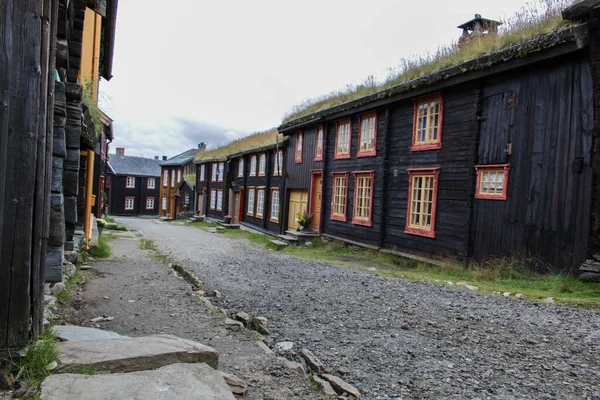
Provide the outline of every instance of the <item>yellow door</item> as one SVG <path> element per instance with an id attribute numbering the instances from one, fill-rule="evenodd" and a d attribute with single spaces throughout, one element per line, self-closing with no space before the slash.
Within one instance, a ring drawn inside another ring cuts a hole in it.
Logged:
<path id="1" fill-rule="evenodd" d="M 297 214 L 303 212 L 307 210 L 308 198 L 308 190 L 291 190 L 290 193 L 289 203 L 288 224 L 288 230 L 296 230 L 299 225 L 296 221 Z"/>
<path id="2" fill-rule="evenodd" d="M 204 198 L 203 194 L 199 194 L 198 197 L 197 206 L 197 210 L 199 210 L 199 215 L 203 216 L 204 214 Z"/>
<path id="3" fill-rule="evenodd" d="M 312 187 L 314 191 L 312 198 L 312 207 L 311 209 L 313 214 L 310 227 L 318 231 L 320 226 L 321 212 L 321 207 L 322 185 L 322 175 L 313 175 L 313 185 Z"/>

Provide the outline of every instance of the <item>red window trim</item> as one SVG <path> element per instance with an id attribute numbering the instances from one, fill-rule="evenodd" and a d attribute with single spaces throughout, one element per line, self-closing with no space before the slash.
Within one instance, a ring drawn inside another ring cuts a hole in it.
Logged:
<path id="1" fill-rule="evenodd" d="M 223 190 L 221 189 L 217 189 L 216 192 L 215 210 L 218 211 L 222 211 L 223 209 L 223 203 L 224 199 L 223 194 Z M 221 208 L 219 208 L 219 201 L 218 203 L 219 195 L 219 191 L 221 194 Z"/>
<path id="2" fill-rule="evenodd" d="M 342 172 L 332 172 L 332 197 L 330 215 L 330 219 L 338 221 L 347 222 L 347 216 L 348 210 L 347 205 L 348 201 L 349 181 L 349 174 L 346 170 Z M 335 188 L 335 180 L 336 176 L 344 176 L 346 179 L 346 189 L 344 210 L 345 210 L 344 216 L 334 215 Z"/>
<path id="3" fill-rule="evenodd" d="M 124 206 L 124 210 L 126 211 L 130 211 L 135 209 L 135 196 L 127 196 L 125 197 Z M 132 199 L 133 200 L 133 204 L 132 208 L 127 208 L 127 201 L 128 199 Z"/>
<path id="4" fill-rule="evenodd" d="M 217 199 L 216 189 L 210 189 L 210 196 L 208 200 L 209 200 L 209 209 L 214 211 L 215 209 L 216 211 Z M 214 206 L 213 208 L 212 201 L 212 195 L 213 191 L 215 194 L 215 201 Z"/>
<path id="5" fill-rule="evenodd" d="M 127 176 L 126 179 L 126 184 L 125 188 L 135 188 L 135 177 L 133 176 Z M 132 178 L 133 180 L 133 184 L 131 187 L 129 184 L 129 179 Z"/>
<path id="6" fill-rule="evenodd" d="M 271 222 L 278 223 L 280 222 L 281 208 L 281 192 L 280 188 L 271 188 L 271 200 L 270 204 L 269 221 Z M 273 194 L 275 191 L 279 193 L 279 202 L 278 213 L 279 215 L 277 219 L 273 218 L 272 214 L 274 201 L 273 200 Z"/>
<path id="7" fill-rule="evenodd" d="M 437 207 L 437 195 L 439 180 L 440 167 L 431 167 L 429 168 L 409 168 L 407 171 L 409 178 L 408 198 L 406 223 L 405 228 L 405 233 L 432 238 L 435 238 L 435 227 Z M 434 175 L 434 190 L 432 203 L 431 229 L 427 230 L 414 228 L 409 226 L 410 224 L 411 199 L 412 195 L 412 177 L 415 175 Z"/>
<path id="8" fill-rule="evenodd" d="M 438 92 L 428 95 L 422 96 L 414 100 L 413 125 L 412 139 L 411 146 L 411 151 L 421 151 L 439 149 L 442 147 L 443 119 L 444 101 L 443 97 L 442 92 Z M 440 110 L 438 124 L 438 140 L 436 143 L 419 145 L 415 144 L 417 131 L 416 127 L 417 121 L 418 112 L 418 108 L 421 103 L 426 102 L 433 99 L 439 99 L 440 103 Z"/>
<path id="9" fill-rule="evenodd" d="M 155 197 L 151 196 L 152 197 L 146 197 L 146 199 L 145 210 L 154 210 L 156 205 L 156 201 Z M 148 208 L 148 201 L 149 199 L 153 199 L 153 203 L 154 207 L 152 208 Z"/>
<path id="10" fill-rule="evenodd" d="M 507 200 L 507 194 L 509 178 L 510 164 L 491 164 L 487 165 L 475 165 L 476 173 L 476 187 L 475 198 L 479 199 L 496 200 Z M 503 193 L 499 195 L 479 194 L 480 184 L 480 171 L 491 170 L 498 170 L 503 169 L 505 173 L 503 187 Z"/>
<path id="11" fill-rule="evenodd" d="M 367 226 L 372 226 L 373 206 L 373 198 L 375 181 L 374 180 L 375 170 L 366 170 L 362 171 L 352 171 L 355 178 L 354 183 L 354 197 L 352 217 L 352 224 Z M 357 190 L 357 181 L 359 176 L 370 176 L 371 180 L 370 201 L 370 207 L 369 220 L 357 219 L 355 215 L 356 215 L 356 208 L 357 200 L 356 202 Z"/>
<path id="12" fill-rule="evenodd" d="M 324 136 L 325 134 L 323 125 L 317 125 L 315 131 L 315 154 L 314 161 L 322 161 L 323 159 L 324 147 L 323 148 L 324 140 Z M 320 129 L 322 132 L 320 143 L 319 144 L 318 133 Z M 321 156 L 317 155 L 317 151 L 319 147 L 320 145 L 321 151 Z"/>
<path id="13" fill-rule="evenodd" d="M 296 136 L 295 151 L 295 164 L 302 163 L 303 155 L 304 140 L 303 133 L 302 131 L 298 131 Z M 298 139 L 302 139 L 301 144 L 299 149 L 298 145 L 301 141 Z"/>
<path id="14" fill-rule="evenodd" d="M 147 189 L 148 189 L 152 190 L 156 188 L 156 182 L 155 178 L 150 177 L 148 178 L 147 179 Z M 149 183 L 152 178 L 154 181 L 154 187 L 150 187 Z"/>
<path id="15" fill-rule="evenodd" d="M 334 160 L 341 159 L 347 159 L 351 157 L 351 149 L 352 131 L 352 127 L 351 118 L 342 120 L 336 121 L 336 133 L 334 145 Z M 343 124 L 348 124 L 349 126 L 348 149 L 348 153 L 346 154 L 339 155 L 337 150 L 338 148 L 337 143 L 338 145 L 339 126 Z"/>
<path id="16" fill-rule="evenodd" d="M 357 157 L 363 157 L 376 156 L 377 145 L 378 125 L 378 118 L 377 111 L 374 110 L 363 114 L 359 115 L 359 123 L 358 148 Z M 362 139 L 362 121 L 365 119 L 369 119 L 373 117 L 375 118 L 374 129 L 374 145 L 373 150 L 369 151 L 365 151 L 361 152 L 360 146 Z"/>

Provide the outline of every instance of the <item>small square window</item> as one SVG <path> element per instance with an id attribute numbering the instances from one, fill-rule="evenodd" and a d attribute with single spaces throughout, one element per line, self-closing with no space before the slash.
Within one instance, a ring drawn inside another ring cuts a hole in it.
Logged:
<path id="1" fill-rule="evenodd" d="M 125 200 L 125 210 L 133 210 L 134 208 L 134 204 L 135 198 L 133 197 L 126 197 Z"/>
<path id="2" fill-rule="evenodd" d="M 441 93 L 433 94 L 416 100 L 414 106 L 414 123 L 413 132 L 412 151 L 428 150 L 441 148 L 442 132 L 443 106 L 443 101 Z"/>
<path id="3" fill-rule="evenodd" d="M 155 178 L 148 178 L 147 181 L 147 189 L 155 189 Z"/>
<path id="4" fill-rule="evenodd" d="M 146 200 L 146 210 L 153 210 L 155 206 L 155 198 L 153 197 L 147 197 Z"/>
<path id="5" fill-rule="evenodd" d="M 475 166 L 477 174 L 476 198 L 494 200 L 506 200 L 510 165 L 508 164 L 497 164 L 495 165 L 481 165 Z"/>
<path id="6" fill-rule="evenodd" d="M 126 188 L 135 188 L 135 177 L 129 176 L 126 179 Z"/>

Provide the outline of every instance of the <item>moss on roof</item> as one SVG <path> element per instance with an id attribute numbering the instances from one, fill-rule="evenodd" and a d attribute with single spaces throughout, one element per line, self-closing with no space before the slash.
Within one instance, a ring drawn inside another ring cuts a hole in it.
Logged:
<path id="1" fill-rule="evenodd" d="M 414 81 L 427 81 L 426 77 L 444 70 L 458 67 L 476 60 L 487 57 L 492 58 L 496 54 L 512 48 L 527 48 L 528 43 L 548 42 L 547 37 L 553 38 L 559 36 L 561 32 L 573 24 L 560 18 L 560 12 L 577 0 L 536 0 L 504 22 L 506 27 L 503 34 L 495 36 L 489 36 L 473 41 L 461 49 L 454 43 L 450 45 L 441 47 L 433 54 L 429 53 L 416 57 L 402 59 L 397 71 L 391 73 L 383 83 L 378 84 L 371 75 L 360 85 L 348 85 L 343 89 L 313 99 L 309 99 L 294 107 L 284 118 L 281 128 L 289 127 L 310 119 L 309 116 L 334 107 L 369 97 L 382 97 L 373 95 L 385 92 L 388 97 L 390 89 L 403 87 L 402 91 L 406 91 L 406 87 L 416 87 L 416 85 L 408 85 Z M 524 57 L 530 52 L 526 51 L 519 51 L 518 57 Z M 531 7 L 544 7 L 543 12 Z M 482 67 L 481 63 L 475 63 Z M 367 103 L 363 100 L 361 104 Z"/>
<path id="2" fill-rule="evenodd" d="M 207 151 L 198 153 L 195 158 L 195 162 L 197 162 L 226 159 L 230 155 L 235 154 L 276 144 L 277 141 L 282 142 L 286 139 L 282 136 L 275 127 L 266 131 L 254 133 L 242 138 L 236 140 L 226 145 Z"/>

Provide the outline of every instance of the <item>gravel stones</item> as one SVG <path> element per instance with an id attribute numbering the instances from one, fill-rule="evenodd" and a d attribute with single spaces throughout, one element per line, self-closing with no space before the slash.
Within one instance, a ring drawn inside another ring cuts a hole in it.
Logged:
<path id="1" fill-rule="evenodd" d="M 305 360 L 309 368 L 313 371 L 319 373 L 324 371 L 325 367 L 323 363 L 309 350 L 305 348 L 304 347 L 301 351 L 301 355 Z"/>
<path id="2" fill-rule="evenodd" d="M 321 374 L 321 378 L 322 378 L 329 382 L 331 386 L 338 394 L 342 394 L 347 393 L 353 396 L 358 399 L 362 397 L 360 391 L 353 386 L 349 384 L 342 379 L 336 376 L 328 374 Z"/>

